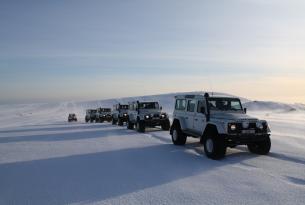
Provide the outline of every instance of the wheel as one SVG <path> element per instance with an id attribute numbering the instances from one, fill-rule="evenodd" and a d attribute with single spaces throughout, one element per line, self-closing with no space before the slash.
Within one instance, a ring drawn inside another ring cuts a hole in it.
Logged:
<path id="1" fill-rule="evenodd" d="M 145 122 L 141 120 L 138 120 L 136 124 L 137 131 L 143 133 L 145 132 Z"/>
<path id="2" fill-rule="evenodd" d="M 119 126 L 123 126 L 123 122 L 122 119 L 118 118 L 118 124 Z"/>
<path id="3" fill-rule="evenodd" d="M 207 134 L 209 135 L 205 137 L 204 142 L 204 150 L 207 157 L 212 159 L 216 160 L 224 158 L 224 157 L 226 153 L 226 147 L 224 139 L 222 138 L 217 134 Z"/>
<path id="4" fill-rule="evenodd" d="M 85 118 L 85 122 L 88 123 L 89 121 L 89 119 Z"/>
<path id="5" fill-rule="evenodd" d="M 92 119 L 90 119 L 90 123 L 93 123 L 94 120 Z"/>
<path id="6" fill-rule="evenodd" d="M 117 122 L 113 117 L 112 121 L 112 125 L 115 125 Z"/>
<path id="7" fill-rule="evenodd" d="M 132 129 L 130 130 L 134 129 L 134 124 L 132 123 L 128 120 L 127 123 L 127 129 Z"/>
<path id="8" fill-rule="evenodd" d="M 261 155 L 266 155 L 270 152 L 271 146 L 271 141 L 269 135 L 266 140 L 253 143 L 248 144 L 247 147 L 248 145 L 248 150 L 252 153 L 258 154 Z"/>
<path id="9" fill-rule="evenodd" d="M 171 121 L 167 120 L 161 125 L 162 130 L 168 131 L 170 128 L 170 122 Z"/>
<path id="10" fill-rule="evenodd" d="M 187 137 L 182 131 L 179 123 L 175 123 L 175 125 L 173 125 L 172 136 L 171 134 L 172 138 L 172 141 L 174 145 L 185 145 L 187 138 Z"/>

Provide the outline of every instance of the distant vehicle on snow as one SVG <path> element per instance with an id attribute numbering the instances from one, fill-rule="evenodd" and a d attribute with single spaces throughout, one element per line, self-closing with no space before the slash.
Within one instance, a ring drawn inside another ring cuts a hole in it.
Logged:
<path id="1" fill-rule="evenodd" d="M 110 122 L 112 121 L 112 117 L 111 108 L 98 108 L 96 114 L 96 122 L 104 123 L 103 122 L 105 121 Z"/>
<path id="2" fill-rule="evenodd" d="M 113 106 L 112 119 L 112 123 L 113 125 L 118 124 L 119 126 L 123 126 L 124 122 L 127 122 L 128 118 L 128 111 L 129 105 L 125 104 L 117 104 Z"/>
<path id="3" fill-rule="evenodd" d="M 160 111 L 162 111 L 162 107 L 160 107 L 158 102 L 143 102 L 135 101 L 137 102 L 133 102 L 129 103 L 127 126 L 128 129 L 134 129 L 135 125 L 138 132 L 145 132 L 146 127 L 151 127 L 160 126 L 164 130 L 169 130 L 170 128 L 170 122 L 167 113 L 163 112 Z"/>
<path id="4" fill-rule="evenodd" d="M 91 123 L 95 121 L 96 120 L 96 116 L 97 110 L 95 109 L 88 109 L 87 108 L 86 113 L 85 119 L 86 123 L 91 122 Z"/>
<path id="5" fill-rule="evenodd" d="M 68 122 L 77 122 L 77 119 L 76 114 L 72 113 L 68 115 Z"/>

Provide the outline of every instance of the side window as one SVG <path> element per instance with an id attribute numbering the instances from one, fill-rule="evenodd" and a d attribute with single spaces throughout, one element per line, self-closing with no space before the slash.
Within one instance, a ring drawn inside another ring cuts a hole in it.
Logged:
<path id="1" fill-rule="evenodd" d="M 197 113 L 204 113 L 205 111 L 205 106 L 204 101 L 200 100 L 199 99 L 197 109 Z"/>
<path id="2" fill-rule="evenodd" d="M 181 111 L 185 110 L 186 106 L 186 100 L 184 99 L 177 99 L 176 102 L 175 109 L 177 110 L 181 110 Z"/>
<path id="3" fill-rule="evenodd" d="M 194 112 L 195 111 L 196 101 L 197 100 L 189 100 L 188 102 L 187 111 L 190 112 Z"/>

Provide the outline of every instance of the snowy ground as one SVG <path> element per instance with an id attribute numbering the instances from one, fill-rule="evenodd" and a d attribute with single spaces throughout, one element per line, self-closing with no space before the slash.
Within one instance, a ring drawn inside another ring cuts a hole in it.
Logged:
<path id="1" fill-rule="evenodd" d="M 34 118 L 26 122 L 9 120 L 1 121 L 0 138 L 0 204 L 28 204 L 32 205 L 51 204 L 159 204 L 299 204 L 305 204 L 305 112 L 279 113 L 263 111 L 250 113 L 269 120 L 272 131 L 272 150 L 268 156 L 261 156 L 250 154 L 245 147 L 241 146 L 234 149 L 228 149 L 227 157 L 220 161 L 215 161 L 205 158 L 202 147 L 196 139 L 188 139 L 186 147 L 179 147 L 172 145 L 169 133 L 155 129 L 150 130 L 146 133 L 142 134 L 106 123 L 104 124 L 67 123 L 62 120 L 53 118 L 47 123 L 36 123 Z M 9 119 L 3 108 L 0 114 Z M 49 116 L 40 114 L 45 119 Z"/>

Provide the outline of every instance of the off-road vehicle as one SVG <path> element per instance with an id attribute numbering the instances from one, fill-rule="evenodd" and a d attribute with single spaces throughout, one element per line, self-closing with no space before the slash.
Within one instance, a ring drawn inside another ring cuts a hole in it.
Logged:
<path id="1" fill-rule="evenodd" d="M 91 123 L 95 121 L 96 120 L 96 116 L 97 110 L 95 109 L 90 109 L 86 110 L 85 122 L 86 120 L 87 124 L 90 120 Z"/>
<path id="2" fill-rule="evenodd" d="M 111 108 L 99 108 L 97 109 L 96 118 L 96 122 L 100 122 L 103 123 L 105 121 L 110 122 L 112 121 Z"/>
<path id="3" fill-rule="evenodd" d="M 202 144 L 203 142 L 205 154 L 212 159 L 220 159 L 225 156 L 227 147 L 234 147 L 238 145 L 247 145 L 250 152 L 257 154 L 265 155 L 269 153 L 271 147 L 270 132 L 269 126 L 265 120 L 260 120 L 246 115 L 246 109 L 243 109 L 240 99 L 231 97 L 210 97 L 208 93 L 204 95 L 184 95 L 176 96 L 176 101 L 173 116 L 173 122 L 170 131 L 174 145 L 184 145 L 186 142 L 187 136 L 199 138 Z"/>
<path id="4" fill-rule="evenodd" d="M 151 127 L 160 126 L 164 130 L 169 130 L 170 128 L 170 122 L 167 113 L 161 112 L 162 111 L 162 107 L 160 107 L 158 102 L 143 102 L 135 101 L 137 102 L 133 102 L 129 103 L 128 117 L 127 126 L 128 129 L 133 129 L 135 125 L 138 132 L 145 132 L 145 128 L 147 127 Z"/>
<path id="5" fill-rule="evenodd" d="M 77 122 L 77 119 L 76 114 L 72 113 L 68 115 L 68 122 Z"/>
<path id="6" fill-rule="evenodd" d="M 124 104 L 117 104 L 113 106 L 112 119 L 112 124 L 115 125 L 113 124 L 118 124 L 119 126 L 123 126 L 124 122 L 127 122 L 128 118 L 128 112 L 127 114 L 129 106 Z"/>

